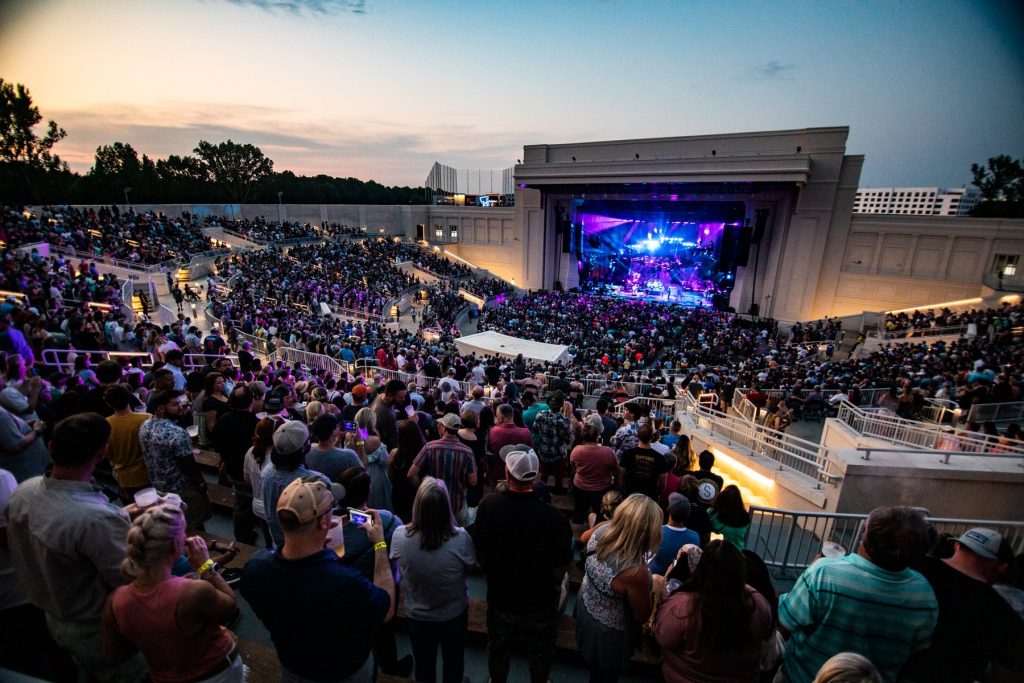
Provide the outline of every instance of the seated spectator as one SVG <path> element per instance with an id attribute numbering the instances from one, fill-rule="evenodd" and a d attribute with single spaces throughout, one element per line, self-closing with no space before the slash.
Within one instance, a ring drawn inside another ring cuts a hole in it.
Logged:
<path id="1" fill-rule="evenodd" d="M 185 538 L 185 515 L 174 505 L 160 504 L 143 511 L 133 522 L 127 536 L 127 555 L 123 564 L 124 574 L 135 579 L 129 584 L 115 589 L 104 605 L 102 624 L 103 658 L 112 665 L 122 662 L 138 651 L 144 655 L 149 666 L 150 678 L 155 681 L 208 680 L 216 676 L 216 681 L 246 681 L 247 673 L 231 634 L 220 624 L 237 611 L 234 593 L 220 574 L 217 564 L 210 559 L 205 540 L 197 536 Z M 198 579 L 173 576 L 171 569 L 184 552 Z"/>

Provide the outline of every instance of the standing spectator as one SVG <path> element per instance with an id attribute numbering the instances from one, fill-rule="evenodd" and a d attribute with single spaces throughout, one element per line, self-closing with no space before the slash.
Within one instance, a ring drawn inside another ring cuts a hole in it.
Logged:
<path id="1" fill-rule="evenodd" d="M 206 336 L 203 341 L 203 353 L 210 356 L 218 356 L 223 354 L 227 346 L 226 342 L 223 338 L 219 329 L 215 327 L 210 330 L 210 334 Z"/>
<path id="2" fill-rule="evenodd" d="M 619 428 L 617 421 L 607 413 L 608 407 L 608 403 L 607 399 L 599 398 L 596 405 L 597 414 L 600 416 L 603 428 L 601 438 L 601 443 L 605 445 L 610 445 L 612 440 Z"/>
<path id="3" fill-rule="evenodd" d="M 708 511 L 712 531 L 720 534 L 740 551 L 745 549 L 746 534 L 749 529 L 751 518 L 743 500 L 741 491 L 734 485 L 729 485 L 723 489 L 713 501 Z"/>
<path id="4" fill-rule="evenodd" d="M 405 594 L 405 609 L 415 661 L 417 682 L 432 683 L 436 682 L 436 657 L 439 644 L 442 652 L 443 683 L 463 683 L 465 638 L 468 625 L 468 594 L 466 575 L 477 563 L 473 542 L 467 531 L 457 525 L 452 515 L 446 488 L 443 481 L 428 477 L 420 484 L 413 506 L 412 522 L 396 529 L 391 546 L 391 558 L 397 561 L 402 575 Z"/>
<path id="5" fill-rule="evenodd" d="M 202 411 L 206 429 L 209 435 L 211 444 L 216 444 L 216 438 L 214 434 L 214 429 L 218 419 L 231 410 L 230 403 L 226 391 L 226 380 L 220 372 L 211 372 L 204 378 L 204 390 L 202 404 Z"/>
<path id="6" fill-rule="evenodd" d="M 554 494 L 564 494 L 566 490 L 564 480 L 567 470 L 569 451 L 572 444 L 573 428 L 569 418 L 561 414 L 565 399 L 560 391 L 556 391 L 548 398 L 548 409 L 539 411 L 533 421 L 532 431 L 535 442 L 535 449 L 541 465 L 540 480 L 546 483 L 549 476 L 555 476 Z"/>
<path id="7" fill-rule="evenodd" d="M 653 427 L 649 422 L 641 425 L 636 432 L 637 443 L 635 447 L 629 448 L 622 453 L 619 464 L 623 472 L 623 493 L 627 495 L 634 493 L 641 493 L 657 500 L 660 492 L 664 487 L 664 481 L 670 466 L 665 457 L 649 446 L 653 435 Z"/>
<path id="8" fill-rule="evenodd" d="M 11 413 L 6 409 L 0 406 L 0 467 L 10 472 L 19 483 L 35 476 L 41 475 L 50 464 L 50 456 L 43 438 L 44 428 L 42 422 L 36 421 L 31 424 Z"/>
<path id="9" fill-rule="evenodd" d="M 221 624 L 237 610 L 235 596 L 211 559 L 205 541 L 197 536 L 186 538 L 184 515 L 177 506 L 163 504 L 146 509 L 134 521 L 127 534 L 127 554 L 122 566 L 123 573 L 135 579 L 132 583 L 115 589 L 107 599 L 102 616 L 103 655 L 108 662 L 120 662 L 140 651 L 149 663 L 151 679 L 155 681 L 186 680 L 209 680 L 215 676 L 218 683 L 241 683 L 247 677 L 233 637 Z M 184 554 L 200 578 L 192 579 L 172 575 L 172 567 Z"/>
<path id="10" fill-rule="evenodd" d="M 391 467 L 390 474 L 393 486 L 392 494 L 393 498 L 393 512 L 402 519 L 412 519 L 412 509 L 415 495 L 417 490 L 408 477 L 408 472 L 425 443 L 423 435 L 417 423 L 411 420 L 407 420 L 400 423 L 398 431 L 398 447 L 392 450 L 389 456 Z"/>
<path id="11" fill-rule="evenodd" d="M 698 481 L 701 501 L 706 505 L 710 504 L 722 490 L 724 486 L 724 481 L 722 477 L 716 473 L 712 471 L 715 461 L 715 455 L 709 450 L 703 450 L 698 456 L 698 463 L 699 469 L 692 474 Z"/>
<path id="12" fill-rule="evenodd" d="M 621 669 L 627 666 L 638 643 L 630 630 L 631 619 L 639 623 L 646 623 L 654 607 L 652 596 L 661 594 L 662 580 L 655 581 L 647 567 L 647 557 L 658 547 L 661 536 L 662 511 L 654 500 L 640 495 L 631 495 L 617 508 L 610 522 L 595 531 L 587 543 L 586 572 L 577 601 L 576 640 L 583 658 L 589 665 L 591 683 L 616 682 Z"/>
<path id="13" fill-rule="evenodd" d="M 388 381 L 384 388 L 383 393 L 379 394 L 371 406 L 377 417 L 376 424 L 379 435 L 389 451 L 397 446 L 397 429 L 398 419 L 395 412 L 398 407 L 405 404 L 407 393 L 407 387 L 405 383 L 398 379 Z"/>
<path id="14" fill-rule="evenodd" d="M 468 525 L 468 512 L 466 504 L 466 496 L 469 486 L 476 485 L 477 477 L 472 450 L 459 441 L 457 433 L 462 424 L 457 414 L 448 413 L 438 421 L 439 439 L 426 444 L 408 471 L 408 478 L 414 487 L 418 487 L 420 476 L 431 476 L 443 480 L 449 490 L 453 513 L 460 524 Z"/>
<path id="15" fill-rule="evenodd" d="M 356 432 L 351 435 L 350 439 L 356 453 L 362 453 L 366 471 L 370 475 L 371 485 L 368 501 L 370 507 L 380 510 L 392 510 L 392 486 L 388 471 L 389 451 L 378 435 L 376 428 L 376 413 L 367 408 L 358 412 L 355 418 Z"/>
<path id="16" fill-rule="evenodd" d="M 810 683 L 828 658 L 841 652 L 850 651 L 862 654 L 877 666 L 884 680 L 895 680 L 910 654 L 928 647 L 937 619 L 938 603 L 926 579 L 908 567 L 923 556 L 928 540 L 928 526 L 921 513 L 906 507 L 880 507 L 872 511 L 865 524 L 862 542 L 857 552 L 843 557 L 819 559 L 801 574 L 792 590 L 779 599 L 779 626 L 784 635 L 789 635 L 781 671 L 781 680 L 790 683 Z"/>
<path id="17" fill-rule="evenodd" d="M 920 683 L 927 681 L 969 682 L 983 679 L 986 666 L 993 661 L 1018 674 L 1024 671 L 1024 622 L 991 585 L 1006 567 L 998 555 L 1003 536 L 994 530 L 974 527 L 954 541 L 954 554 L 946 560 L 928 556 L 918 567 L 933 589 L 939 606 L 938 620 L 931 644 L 926 650 L 913 654 L 901 674 L 902 678 Z"/>
<path id="18" fill-rule="evenodd" d="M 241 344 L 241 348 L 238 353 L 238 357 L 239 369 L 243 375 L 249 372 L 253 369 L 253 363 L 255 357 L 251 350 L 251 342 L 245 341 Z"/>
<path id="19" fill-rule="evenodd" d="M 186 385 L 186 378 L 183 368 L 183 353 L 178 349 L 170 349 L 164 357 L 165 363 L 165 367 L 173 374 L 173 389 L 183 391 Z"/>
<path id="20" fill-rule="evenodd" d="M 310 448 L 309 431 L 301 421 L 293 420 L 281 424 L 275 431 L 273 437 L 273 449 L 271 453 L 271 467 L 265 467 L 261 474 L 261 487 L 265 510 L 275 510 L 280 496 L 285 488 L 292 482 L 306 476 L 318 476 L 329 486 L 330 480 L 319 472 L 307 469 L 304 464 L 306 455 Z M 276 516 L 268 514 L 268 526 L 275 545 L 280 546 L 284 541 L 284 534 Z"/>
<path id="21" fill-rule="evenodd" d="M 131 393 L 125 385 L 113 385 L 105 392 L 105 400 L 114 410 L 114 414 L 106 418 L 111 427 L 108 455 L 119 490 L 122 503 L 129 504 L 135 492 L 151 485 L 145 462 L 142 455 L 139 436 L 141 426 L 152 416 L 148 413 L 134 413 L 130 406 Z"/>
<path id="22" fill-rule="evenodd" d="M 158 491 L 178 494 L 187 505 L 186 518 L 190 529 L 202 530 L 204 524 L 212 515 L 210 503 L 207 493 L 207 485 L 195 461 L 190 436 L 175 421 L 188 411 L 190 405 L 182 392 L 172 390 L 159 394 L 151 403 L 154 411 L 153 416 L 140 427 L 139 436 L 140 446 L 152 484 Z"/>
<path id="23" fill-rule="evenodd" d="M 36 410 L 43 393 L 42 379 L 37 375 L 27 379 L 27 367 L 25 358 L 19 354 L 13 354 L 7 357 L 6 374 L 6 381 L 0 392 L 0 406 L 26 422 L 34 422 L 38 417 Z"/>
<path id="24" fill-rule="evenodd" d="M 662 672 L 667 683 L 674 683 L 699 679 L 756 683 L 759 679 L 762 650 L 766 641 L 772 634 L 772 612 L 767 600 L 748 583 L 744 557 L 731 543 L 713 540 L 703 552 L 691 578 L 659 607 L 653 631 L 662 649 Z"/>
<path id="25" fill-rule="evenodd" d="M 279 423 L 276 419 L 264 417 L 257 423 L 251 443 L 251 447 L 247 451 L 244 457 L 244 479 L 246 484 L 252 492 L 252 506 L 253 512 L 263 533 L 266 547 L 274 547 L 267 522 L 267 514 L 263 499 L 262 482 L 262 472 L 270 465 L 267 455 L 273 450 L 273 434 Z"/>
<path id="26" fill-rule="evenodd" d="M 244 466 L 245 454 L 251 444 L 259 419 L 252 413 L 253 397 L 251 390 L 247 386 L 239 385 L 232 390 L 229 400 L 231 411 L 218 416 L 213 431 L 213 440 L 234 493 L 233 524 L 233 531 L 236 541 L 250 545 L 255 543 L 257 537 L 256 526 L 257 522 L 252 507 L 252 490 L 244 481 Z"/>
<path id="27" fill-rule="evenodd" d="M 668 510 L 669 516 L 668 523 L 662 527 L 661 543 L 654 558 L 650 562 L 649 567 L 652 574 L 664 575 L 676 557 L 680 547 L 689 544 L 700 547 L 700 537 L 698 533 L 686 527 L 692 507 L 688 499 L 680 493 L 673 492 L 668 496 Z"/>
<path id="28" fill-rule="evenodd" d="M 239 589 L 270 633 L 280 660 L 282 681 L 318 680 L 369 683 L 376 678 L 371 648 L 373 631 L 392 618 L 395 605 L 395 588 L 379 513 L 371 511 L 372 521 L 363 527 L 373 548 L 374 566 L 372 584 L 354 569 L 344 565 L 333 550 L 324 547 L 331 524 L 335 498 L 327 484 L 317 477 L 307 475 L 292 481 L 280 494 L 275 511 L 285 541 L 274 550 L 261 550 L 245 565 Z"/>
<path id="29" fill-rule="evenodd" d="M 496 415 L 496 425 L 488 432 L 487 440 L 489 455 L 487 461 L 487 476 L 488 484 L 493 488 L 504 474 L 504 465 L 497 456 L 503 447 L 509 445 L 523 445 L 533 449 L 533 442 L 530 430 L 524 427 L 520 427 L 515 424 L 515 408 L 507 403 L 497 406 Z"/>
<path id="30" fill-rule="evenodd" d="M 488 669 L 493 683 L 504 683 L 508 677 L 512 647 L 517 644 L 525 645 L 528 652 L 531 683 L 545 683 L 549 677 L 557 633 L 560 586 L 566 570 L 572 559 L 571 532 L 568 520 L 558 511 L 540 500 L 532 489 L 539 474 L 540 463 L 533 451 L 517 451 L 508 454 L 505 463 L 509 490 L 485 496 L 479 507 L 473 534 L 478 558 L 487 578 Z"/>
<path id="31" fill-rule="evenodd" d="M 573 481 L 573 491 L 574 509 L 572 523 L 581 527 L 586 522 L 588 514 L 592 511 L 596 514 L 600 512 L 601 501 L 605 492 L 613 488 L 618 477 L 619 469 L 613 450 L 609 447 L 597 444 L 601 433 L 597 426 L 588 422 L 582 427 L 582 443 L 574 447 L 570 455 L 570 460 L 576 469 Z"/>
<path id="32" fill-rule="evenodd" d="M 70 653 L 80 667 L 96 680 L 113 682 L 142 680 L 147 672 L 142 656 L 132 657 L 118 666 L 109 667 L 101 658 L 100 625 L 101 610 L 109 592 L 124 583 L 120 570 L 125 554 L 125 541 L 129 523 L 127 513 L 110 503 L 103 491 L 90 483 L 96 466 L 106 457 L 110 426 L 103 417 L 89 412 L 69 417 L 57 424 L 50 442 L 54 466 L 49 476 L 32 478 L 17 488 L 11 496 L 7 510 L 7 542 L 15 572 L 30 601 L 45 612 L 48 627 L 55 642 Z"/>
<path id="33" fill-rule="evenodd" d="M 355 451 L 347 448 L 339 448 L 338 444 L 342 434 L 339 421 L 333 414 L 324 414 L 315 420 L 311 428 L 311 437 L 316 441 L 316 445 L 311 448 L 306 457 L 306 462 L 310 469 L 323 473 L 331 482 L 338 482 L 342 473 L 348 469 L 354 467 L 362 468 L 363 464 Z"/>

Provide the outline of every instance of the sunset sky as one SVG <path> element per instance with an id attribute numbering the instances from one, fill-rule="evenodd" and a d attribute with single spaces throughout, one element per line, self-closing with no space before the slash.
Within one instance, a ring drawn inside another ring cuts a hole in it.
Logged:
<path id="1" fill-rule="evenodd" d="M 421 185 L 434 160 L 463 169 L 501 169 L 521 158 L 523 145 L 844 125 L 852 128 L 847 153 L 866 155 L 861 186 L 920 185 L 961 186 L 970 182 L 969 165 L 1001 153 L 1024 157 L 1024 15 L 1018 2 L 868 2 L 774 2 L 600 1 L 442 2 L 419 0 L 5 0 L 0 3 L 0 79 L 27 84 L 44 117 L 56 120 L 69 134 L 56 150 L 77 171 L 89 169 L 97 146 L 121 140 L 154 157 L 189 153 L 198 140 L 249 142 L 262 148 L 278 170 L 371 178 L 387 184 Z"/>

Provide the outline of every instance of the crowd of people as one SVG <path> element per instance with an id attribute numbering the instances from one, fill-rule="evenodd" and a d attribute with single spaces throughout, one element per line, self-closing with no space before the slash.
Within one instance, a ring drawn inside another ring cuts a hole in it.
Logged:
<path id="1" fill-rule="evenodd" d="M 973 681 L 990 666 L 1024 671 L 1024 636 L 1017 559 L 997 532 L 979 527 L 954 538 L 937 538 L 917 509 L 880 507 L 868 517 L 861 545 L 848 555 L 818 559 L 783 596 L 778 594 L 763 561 L 746 542 L 751 517 L 739 488 L 716 472 L 713 452 L 695 453 L 682 427 L 634 402 L 616 419 L 603 399 L 593 411 L 572 403 L 558 386 L 540 391 L 529 376 L 517 381 L 516 364 L 487 360 L 467 370 L 468 392 L 441 380 L 427 391 L 371 372 L 339 376 L 239 354 L 237 365 L 225 355 L 227 342 L 214 333 L 202 345 L 213 357 L 204 369 L 184 374 L 179 350 L 170 347 L 142 378 L 113 360 L 98 364 L 95 383 L 82 383 L 55 397 L 39 398 L 40 377 L 28 378 L 20 355 L 9 356 L 3 380 L 53 419 L 44 424 L 16 406 L 0 408 L 4 521 L 9 556 L 0 569 L 7 582 L 0 618 L 9 637 L 0 647 L 3 665 L 61 681 L 76 667 L 99 680 L 244 680 L 246 672 L 228 628 L 237 617 L 239 593 L 271 635 L 285 680 L 373 681 L 376 671 L 436 681 L 439 649 L 444 681 L 462 681 L 469 618 L 468 576 L 479 572 L 487 586 L 487 665 L 492 681 L 507 681 L 513 655 L 525 652 L 532 681 L 548 680 L 572 563 L 578 562 L 583 576 L 575 604 L 576 645 L 594 681 L 615 681 L 646 640 L 658 644 L 664 680 L 828 681 L 829 672 L 860 667 L 870 680 Z M 233 495 L 232 531 L 237 543 L 263 545 L 228 583 L 221 566 L 236 556 L 238 547 L 204 540 L 202 533 L 212 514 L 207 481 L 195 459 L 188 427 L 198 426 L 198 441 L 217 452 Z M 412 653 L 400 655 L 394 631 L 399 589 Z M 571 490 L 572 514 L 561 512 L 558 496 Z M 94 482 L 109 464 L 110 490 Z M 73 552 L 53 539 L 75 539 Z"/>
<path id="2" fill-rule="evenodd" d="M 270 220 L 263 216 L 252 219 L 233 219 L 222 216 L 215 217 L 205 217 L 203 221 L 205 227 L 220 227 L 252 241 L 261 243 L 276 242 L 292 239 L 314 239 L 322 236 L 318 228 L 308 223 Z"/>
<path id="3" fill-rule="evenodd" d="M 47 206 L 31 212 L 19 207 L 3 207 L 0 225 L 0 240 L 11 249 L 37 242 L 45 242 L 54 247 L 70 249 L 94 255 L 98 260 L 106 257 L 141 265 L 156 264 L 210 250 L 213 246 L 209 238 L 204 235 L 199 224 L 187 213 L 175 218 L 152 212 L 136 212 L 131 209 L 124 210 L 116 206 L 84 209 L 64 206 Z"/>
<path id="4" fill-rule="evenodd" d="M 884 324 L 886 332 L 909 337 L 932 330 L 945 329 L 950 334 L 956 334 L 961 331 L 968 336 L 985 336 L 992 338 L 1005 330 L 1018 326 L 1024 318 L 1024 310 L 1019 303 L 1014 305 L 1008 301 L 997 307 L 959 311 L 955 312 L 946 307 L 886 314 Z"/>

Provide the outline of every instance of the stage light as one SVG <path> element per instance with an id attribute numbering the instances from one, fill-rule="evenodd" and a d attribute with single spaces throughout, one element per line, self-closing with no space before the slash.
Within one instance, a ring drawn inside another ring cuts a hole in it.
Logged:
<path id="1" fill-rule="evenodd" d="M 709 228 L 705 228 L 704 231 L 704 235 L 710 235 L 710 230 Z"/>

